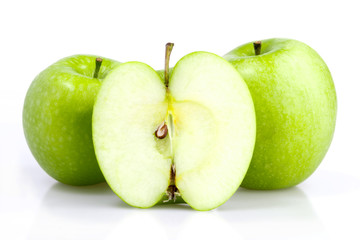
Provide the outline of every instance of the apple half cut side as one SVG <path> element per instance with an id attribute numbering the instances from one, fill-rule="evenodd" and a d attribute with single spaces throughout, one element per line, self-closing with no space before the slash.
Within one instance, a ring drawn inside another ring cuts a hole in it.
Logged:
<path id="1" fill-rule="evenodd" d="M 136 62 L 123 63 L 111 72 L 105 80 L 98 94 L 93 113 L 93 137 L 96 155 L 101 169 L 108 183 L 114 192 L 129 205 L 146 209 L 156 204 L 167 194 L 171 200 L 178 195 L 193 208 L 199 210 L 209 210 L 217 207 L 229 199 L 239 186 L 249 166 L 255 142 L 256 128 L 255 113 L 250 93 L 243 79 L 231 64 L 215 54 L 204 52 L 194 52 L 182 58 L 174 68 L 167 87 L 156 71 L 144 63 Z"/>

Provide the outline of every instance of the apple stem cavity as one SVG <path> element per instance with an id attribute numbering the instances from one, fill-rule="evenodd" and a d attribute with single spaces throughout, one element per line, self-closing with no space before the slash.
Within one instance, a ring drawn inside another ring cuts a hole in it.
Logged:
<path id="1" fill-rule="evenodd" d="M 96 57 L 95 64 L 96 64 L 94 73 L 93 78 L 98 78 L 98 73 L 99 75 L 100 68 L 102 64 L 103 59 L 99 57 L 97 59 Z"/>
<path id="2" fill-rule="evenodd" d="M 175 43 L 168 43 L 166 44 L 165 59 L 165 69 L 164 74 L 165 86 L 168 87 L 169 81 L 169 65 L 171 52 L 173 48 L 174 44 Z"/>
<path id="3" fill-rule="evenodd" d="M 255 55 L 260 55 L 261 53 L 261 43 L 262 45 L 261 41 L 256 41 L 253 43 Z"/>
<path id="4" fill-rule="evenodd" d="M 168 128 L 165 121 L 163 121 L 158 127 L 155 132 L 155 136 L 160 139 L 162 139 L 166 137 L 168 132 Z"/>

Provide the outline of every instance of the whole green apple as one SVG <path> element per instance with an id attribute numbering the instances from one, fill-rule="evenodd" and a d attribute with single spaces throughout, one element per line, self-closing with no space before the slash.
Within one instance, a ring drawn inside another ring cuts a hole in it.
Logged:
<path id="1" fill-rule="evenodd" d="M 75 55 L 60 60 L 43 71 L 35 78 L 28 90 L 25 100 L 23 110 L 23 126 L 26 139 L 29 147 L 33 155 L 40 165 L 50 176 L 63 183 L 73 185 L 88 185 L 103 182 L 104 178 L 100 170 L 95 156 L 92 139 L 92 114 L 95 97 L 100 87 L 103 78 L 119 63 L 113 60 L 86 55 Z"/>
<path id="2" fill-rule="evenodd" d="M 254 102 L 257 120 L 257 131 L 256 142 L 253 157 L 249 168 L 241 187 L 253 189 L 276 189 L 290 187 L 302 182 L 311 175 L 322 161 L 330 145 L 334 133 L 337 107 L 336 95 L 333 81 L 328 68 L 320 56 L 310 47 L 299 41 L 287 39 L 267 39 L 267 40 L 244 44 L 223 56 L 241 73 L 249 88 Z"/>

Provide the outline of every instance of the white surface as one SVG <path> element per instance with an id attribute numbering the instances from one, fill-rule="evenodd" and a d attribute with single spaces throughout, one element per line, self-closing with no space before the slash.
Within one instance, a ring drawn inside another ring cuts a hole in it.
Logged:
<path id="1" fill-rule="evenodd" d="M 256 1 L 176 1 L 89 1 L 0 1 L 0 63 L 1 69 L 0 104 L 0 239 L 209 239 L 360 239 L 358 228 L 360 224 L 360 158 L 359 149 L 360 121 L 359 68 L 358 25 L 360 21 L 356 1 Z M 93 53 L 123 61 L 136 60 L 145 62 L 157 69 L 163 68 L 164 44 L 168 41 L 175 42 L 172 60 L 172 65 L 182 56 L 192 51 L 203 50 L 222 55 L 239 45 L 246 42 L 271 37 L 281 37 L 294 38 L 305 42 L 318 51 L 327 63 L 333 75 L 338 95 L 338 118 L 335 136 L 330 149 L 323 162 L 313 176 L 297 187 L 279 191 L 249 191 L 241 189 L 224 205 L 210 212 L 197 212 L 185 206 L 163 206 L 145 210 L 128 207 L 117 198 L 105 184 L 89 187 L 71 187 L 57 183 L 44 173 L 32 156 L 27 146 L 22 132 L 21 117 L 22 106 L 26 91 L 36 74 L 60 58 L 77 53 Z"/>

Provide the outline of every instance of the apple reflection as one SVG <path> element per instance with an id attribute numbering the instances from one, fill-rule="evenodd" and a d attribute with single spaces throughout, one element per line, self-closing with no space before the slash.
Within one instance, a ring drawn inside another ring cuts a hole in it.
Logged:
<path id="1" fill-rule="evenodd" d="M 186 204 L 161 204 L 149 209 L 142 209 L 134 208 L 121 201 L 111 190 L 106 183 L 85 187 L 75 187 L 57 183 L 56 182 L 45 195 L 30 233 L 29 239 L 102 239 L 110 240 L 117 239 L 191 239 L 295 239 L 313 238 L 320 239 L 324 236 L 323 226 L 313 209 L 311 203 L 304 192 L 298 187 L 281 190 L 265 191 L 259 191 L 239 189 L 228 202 L 216 209 L 206 212 L 195 211 Z"/>
<path id="2" fill-rule="evenodd" d="M 303 190 L 299 187 L 294 187 L 286 189 L 261 191 L 257 190 L 249 190 L 241 188 L 236 192 L 228 202 L 218 208 L 218 214 L 222 217 L 240 228 L 243 235 L 246 239 L 321 239 L 325 237 L 323 225 L 314 210 L 311 203 Z"/>
<path id="3" fill-rule="evenodd" d="M 29 239 L 37 240 L 42 239 L 103 239 L 122 216 L 121 210 L 117 205 L 119 199 L 111 190 L 108 185 L 104 183 L 91 186 L 78 187 L 65 185 L 60 183 L 55 183 L 45 195 L 33 226 L 30 231 L 30 235 Z"/>

